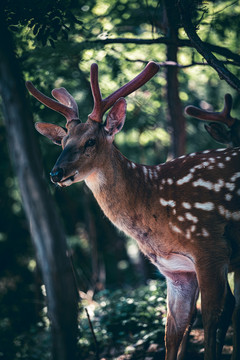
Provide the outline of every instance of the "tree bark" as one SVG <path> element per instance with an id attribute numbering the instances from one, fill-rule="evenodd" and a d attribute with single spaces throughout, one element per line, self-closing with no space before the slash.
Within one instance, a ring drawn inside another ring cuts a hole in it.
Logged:
<path id="1" fill-rule="evenodd" d="M 185 152 L 185 139 L 186 135 L 185 128 L 185 119 L 179 95 L 178 68 L 169 66 L 166 70 L 167 84 L 167 94 L 168 110 L 169 122 L 172 128 L 172 146 L 171 157 L 177 157 L 183 155 Z M 178 44 L 178 23 L 177 16 L 178 12 L 176 6 L 176 0 L 165 0 L 165 6 L 168 26 L 167 31 L 167 36 L 169 40 L 169 44 L 167 46 L 167 61 L 172 61 L 177 63 Z"/>
<path id="2" fill-rule="evenodd" d="M 11 35 L 7 28 L 2 9 L 0 15 L 0 32 L 1 36 L 0 49 L 0 94 L 2 99 L 4 119 L 7 132 L 10 154 L 18 180 L 24 208 L 29 224 L 38 262 L 41 269 L 47 294 L 48 313 L 51 324 L 52 340 L 52 356 L 54 360 L 72 360 L 76 359 L 77 329 L 77 310 L 78 300 L 69 258 L 67 256 L 67 246 L 63 229 L 56 212 L 54 204 L 43 177 L 43 170 L 40 164 L 39 157 L 40 152 L 36 142 L 33 125 L 33 121 L 26 96 L 26 92 L 18 62 L 14 52 L 14 47 Z"/>

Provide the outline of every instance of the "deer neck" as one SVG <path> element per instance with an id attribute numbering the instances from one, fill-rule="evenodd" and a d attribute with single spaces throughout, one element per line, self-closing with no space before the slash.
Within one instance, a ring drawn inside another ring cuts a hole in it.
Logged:
<path id="1" fill-rule="evenodd" d="M 167 213 L 159 211 L 159 198 L 155 196 L 153 189 L 157 184 L 158 175 L 161 170 L 161 164 L 157 167 L 153 167 L 136 164 L 127 159 L 114 147 L 110 156 L 110 160 L 106 161 L 102 167 L 94 171 L 85 181 L 87 185 L 92 191 L 98 203 L 107 217 L 121 230 L 137 240 L 142 251 L 147 255 L 159 252 L 159 247 L 156 248 L 157 239 L 162 236 L 162 240 L 167 232 L 164 225 L 167 224 L 165 217 L 169 217 Z M 169 252 L 169 249 L 163 249 L 163 252 Z M 160 230 L 159 224 L 163 224 Z"/>
<path id="2" fill-rule="evenodd" d="M 131 177 L 131 171 L 136 165 L 127 159 L 113 146 L 112 147 L 110 153 L 105 161 L 102 161 L 101 166 L 93 171 L 91 175 L 87 177 L 85 181 L 88 187 L 90 188 L 99 204 L 102 208 L 108 217 L 114 216 L 108 212 L 112 212 L 116 211 L 117 204 L 120 204 L 122 209 L 125 209 L 127 206 L 129 195 L 132 188 L 132 184 L 134 181 Z M 109 211 L 106 210 L 109 208 Z"/>

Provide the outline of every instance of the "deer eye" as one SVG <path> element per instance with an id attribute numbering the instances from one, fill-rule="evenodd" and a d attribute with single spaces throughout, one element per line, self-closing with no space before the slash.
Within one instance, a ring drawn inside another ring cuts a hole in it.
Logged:
<path id="1" fill-rule="evenodd" d="M 96 144 L 96 140 L 95 139 L 91 139 L 90 137 L 90 139 L 86 141 L 85 145 L 85 149 L 87 147 L 91 147 L 95 145 Z"/>

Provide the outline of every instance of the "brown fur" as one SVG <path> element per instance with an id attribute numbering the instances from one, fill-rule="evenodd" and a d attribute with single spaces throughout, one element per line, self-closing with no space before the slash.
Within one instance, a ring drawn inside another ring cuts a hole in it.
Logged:
<path id="1" fill-rule="evenodd" d="M 191 321 L 199 289 L 202 294 L 202 306 L 205 335 L 205 359 L 213 360 L 221 351 L 221 345 L 216 346 L 216 331 L 225 308 L 233 309 L 233 299 L 227 284 L 227 272 L 239 269 L 240 211 L 240 179 L 239 172 L 240 148 L 191 154 L 154 167 L 134 164 L 123 156 L 112 143 L 113 137 L 109 137 L 102 126 L 89 120 L 88 123 L 76 125 L 62 140 L 64 150 L 57 161 L 55 168 L 60 167 L 64 170 L 64 177 L 58 184 L 64 186 L 84 179 L 107 217 L 120 229 L 137 241 L 141 250 L 166 276 L 168 285 L 168 317 L 166 331 L 166 359 L 171 360 L 176 359 L 179 347 L 185 332 Z M 97 139 L 95 147 L 86 149 L 84 145 L 89 138 Z M 167 268 L 162 266 L 160 259 L 167 259 Z M 226 315 L 224 322 L 230 322 L 230 315 Z M 71 179 L 66 181 L 77 170 L 78 174 Z M 72 154 L 77 150 L 76 159 Z M 180 354 L 184 353 L 183 349 L 179 349 Z M 176 311 L 181 306 L 181 312 Z"/>
<path id="2" fill-rule="evenodd" d="M 51 173 L 51 180 L 61 186 L 68 186 L 76 182 L 85 180 L 105 214 L 116 226 L 137 241 L 141 250 L 156 265 L 166 278 L 168 295 L 168 308 L 166 330 L 166 360 L 183 360 L 197 298 L 200 290 L 205 340 L 204 360 L 215 360 L 220 358 L 225 334 L 234 310 L 234 345 L 233 360 L 240 358 L 240 173 L 240 148 L 205 151 L 201 153 L 191 154 L 157 166 L 146 166 L 133 163 L 124 157 L 113 145 L 114 135 L 121 130 L 124 123 L 126 111 L 126 101 L 122 98 L 148 81 L 158 70 L 157 64 L 149 63 L 143 72 L 130 82 L 102 101 L 98 83 L 97 65 L 92 65 L 91 82 L 94 99 L 94 110 L 85 124 L 79 123 L 77 105 L 70 94 L 63 88 L 54 90 L 54 95 L 60 103 L 55 102 L 43 95 L 29 83 L 27 85 L 32 94 L 49 107 L 63 114 L 67 120 L 67 130 L 53 124 L 39 123 L 35 126 L 39 132 L 52 140 L 55 144 L 62 145 L 63 151 L 59 157 Z M 235 300 L 228 285 L 227 275 L 229 271 L 235 271 Z M 103 113 L 112 106 L 105 125 L 101 123 Z"/>

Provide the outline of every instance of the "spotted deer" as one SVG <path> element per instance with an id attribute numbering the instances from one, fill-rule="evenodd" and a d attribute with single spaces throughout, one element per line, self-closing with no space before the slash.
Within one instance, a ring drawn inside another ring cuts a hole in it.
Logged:
<path id="1" fill-rule="evenodd" d="M 165 360 L 183 359 L 197 298 L 200 290 L 205 342 L 205 360 L 214 360 L 220 358 L 224 339 L 234 308 L 235 301 L 228 284 L 227 276 L 228 272 L 235 272 L 237 306 L 235 310 L 235 347 L 233 359 L 240 359 L 240 309 L 239 305 L 240 287 L 240 148 L 234 148 L 211 150 L 186 155 L 156 166 L 140 165 L 129 160 L 113 145 L 114 137 L 123 127 L 126 114 L 126 96 L 142 86 L 156 74 L 159 68 L 154 62 L 150 62 L 142 72 L 131 81 L 102 100 L 98 82 L 98 64 L 92 64 L 90 76 L 94 105 L 93 110 L 84 124 L 79 119 L 77 104 L 73 98 L 64 88 L 54 89 L 52 93 L 56 100 L 43 95 L 28 81 L 27 87 L 34 97 L 50 108 L 64 115 L 67 121 L 66 128 L 42 122 L 36 123 L 36 129 L 63 149 L 50 174 L 52 182 L 63 188 L 83 180 L 91 190 L 106 216 L 121 230 L 136 240 L 141 250 L 160 271 L 165 276 L 167 283 L 167 319 L 165 335 L 166 351 Z M 104 123 L 102 116 L 110 109 Z"/>
<path id="2" fill-rule="evenodd" d="M 205 125 L 205 128 L 210 135 L 215 140 L 220 143 L 225 144 L 232 146 L 240 146 L 240 121 L 237 119 L 232 117 L 230 113 L 231 113 L 232 103 L 232 96 L 226 93 L 224 101 L 224 109 L 220 112 L 214 112 L 201 109 L 191 105 L 186 107 L 185 110 L 186 113 L 191 116 L 199 119 L 209 121 L 213 121 L 209 125 Z"/>

